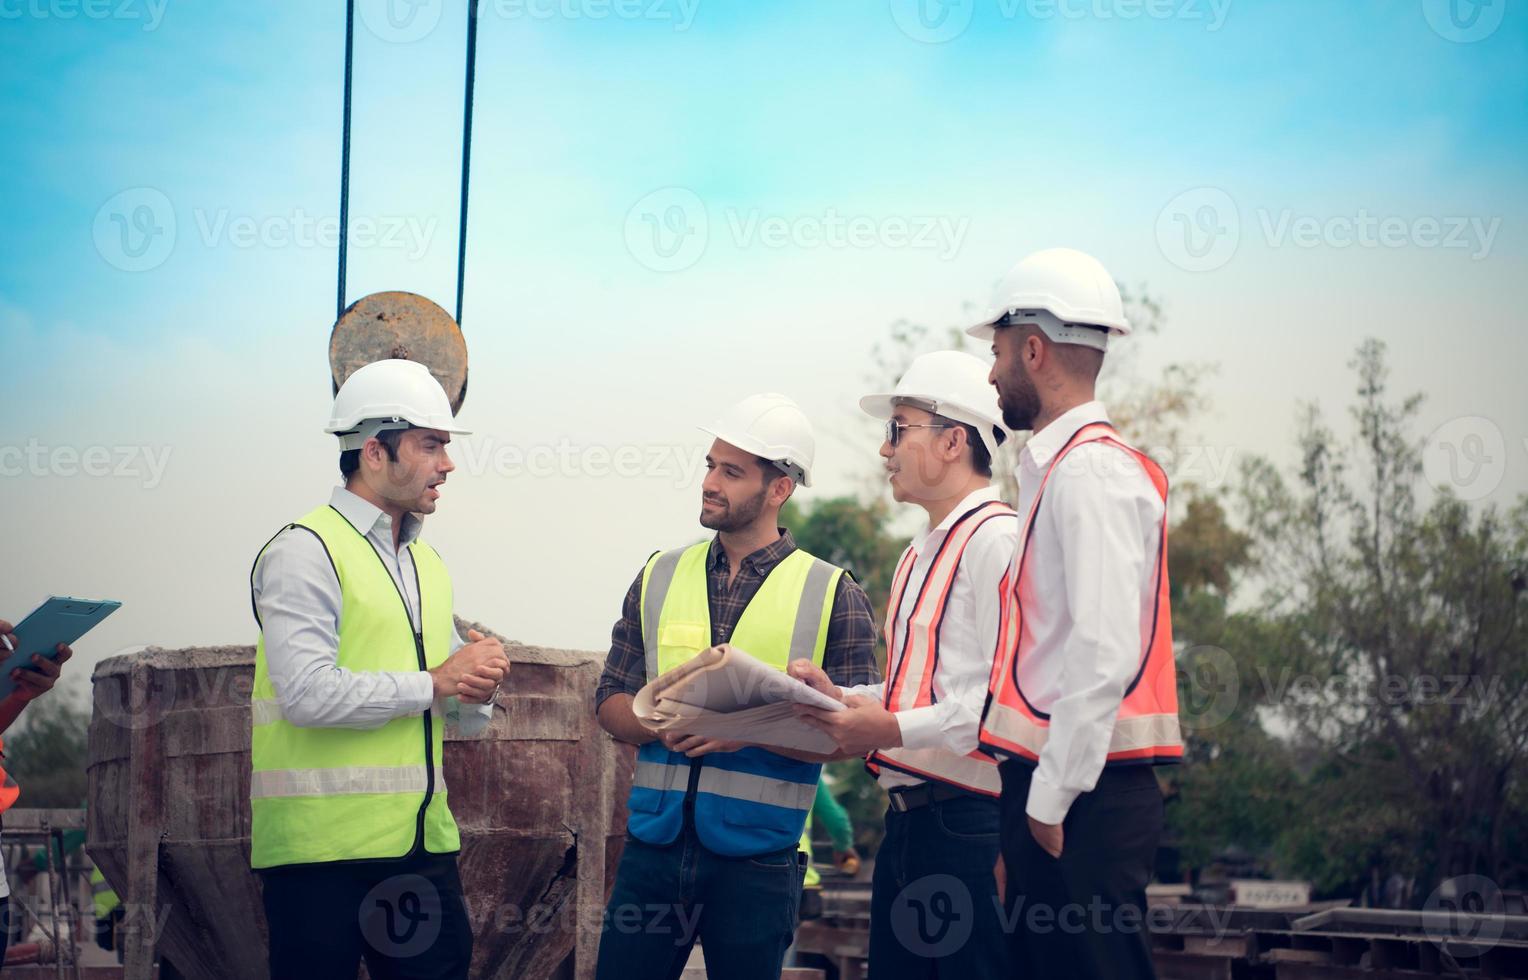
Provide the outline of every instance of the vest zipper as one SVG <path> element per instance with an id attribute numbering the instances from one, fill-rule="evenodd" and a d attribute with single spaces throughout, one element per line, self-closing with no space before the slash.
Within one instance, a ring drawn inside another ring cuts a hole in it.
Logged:
<path id="1" fill-rule="evenodd" d="M 419 804 L 419 817 L 414 825 L 414 846 L 410 853 L 425 851 L 425 810 L 429 810 L 429 801 L 435 794 L 435 758 L 434 705 L 425 709 L 425 800 Z M 414 653 L 419 654 L 419 670 L 429 672 L 428 662 L 425 658 L 425 635 L 415 632 L 414 637 Z M 419 594 L 419 622 L 425 621 L 425 592 Z M 414 565 L 414 584 L 419 584 L 419 567 Z"/>
<path id="2" fill-rule="evenodd" d="M 426 790 L 417 815 L 415 845 L 411 852 L 425 852 L 425 826 L 427 809 L 432 799 L 435 786 L 435 771 L 433 763 L 433 703 L 423 713 L 424 754 L 427 777 Z M 419 599 L 419 629 L 414 632 L 414 638 L 419 670 L 428 672 L 427 658 L 422 634 L 423 622 L 423 594 L 419 579 L 417 558 L 412 561 L 417 592 Z"/>
<path id="3" fill-rule="evenodd" d="M 413 620 L 413 615 L 399 581 L 393 578 L 391 571 L 380 553 L 367 535 L 355 526 L 330 503 L 330 508 L 356 532 L 374 553 L 388 578 L 394 585 L 413 635 L 418 668 L 428 673 L 428 665 L 422 633 L 423 625 L 423 594 L 419 579 L 418 562 L 410 549 L 410 554 L 419 601 L 417 629 Z M 427 809 L 432 799 L 435 785 L 435 772 L 433 762 L 433 695 L 432 702 L 423 712 L 424 758 L 427 776 L 426 790 L 416 818 L 416 835 L 413 845 L 402 857 L 407 857 L 424 851 L 424 829 Z"/>

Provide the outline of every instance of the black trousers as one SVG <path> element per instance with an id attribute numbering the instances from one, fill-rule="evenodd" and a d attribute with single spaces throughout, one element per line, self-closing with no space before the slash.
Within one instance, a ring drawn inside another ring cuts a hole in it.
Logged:
<path id="1" fill-rule="evenodd" d="M 1012 976 L 993 874 L 999 846 L 1000 813 L 998 800 L 973 795 L 936 802 L 906 812 L 886 811 L 886 830 L 874 866 L 869 949 L 869 976 L 879 980 L 999 980 Z"/>
<path id="2" fill-rule="evenodd" d="M 438 855 L 425 853 L 393 861 L 375 861 L 293 866 L 260 872 L 263 900 L 268 924 L 271 977 L 275 980 L 335 978 L 354 980 L 362 958 L 373 980 L 467 978 L 473 939 L 454 854 Z"/>
<path id="3" fill-rule="evenodd" d="M 1151 766 L 1106 767 L 1093 791 L 1078 796 L 1064 820 L 1062 856 L 1054 859 L 1033 840 L 1025 810 L 1033 770 L 1022 762 L 1008 761 L 1001 765 L 1002 848 L 1007 877 L 1005 915 L 1009 924 L 1015 975 L 1024 977 L 1114 980 L 1154 977 L 1145 896 L 1163 823 L 1163 799 Z"/>

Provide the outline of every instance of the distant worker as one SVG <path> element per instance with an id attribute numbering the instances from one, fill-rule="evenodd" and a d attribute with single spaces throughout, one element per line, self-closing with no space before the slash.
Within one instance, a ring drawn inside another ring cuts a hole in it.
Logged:
<path id="1" fill-rule="evenodd" d="M 353 978 L 363 958 L 372 977 L 467 977 L 473 942 L 457 868 L 459 832 L 448 806 L 442 769 L 443 731 L 447 716 L 459 713 L 463 734 L 479 733 L 491 718 L 492 700 L 509 667 L 500 642 L 471 630 L 466 644 L 454 628 L 452 582 L 440 557 L 420 536 L 423 516 L 433 513 L 452 465 L 446 448 L 453 434 L 461 434 L 440 383 L 419 363 L 393 359 L 363 365 L 339 389 L 327 431 L 339 437 L 342 486 L 333 490 L 329 502 L 281 529 L 259 553 L 251 570 L 252 602 L 260 631 L 252 696 L 251 858 L 261 878 L 272 977 Z"/>
<path id="2" fill-rule="evenodd" d="M 1152 766 L 1182 759 L 1167 572 L 1167 479 L 1160 466 L 1124 441 L 1095 397 L 1095 383 L 1111 341 L 1129 330 L 1116 282 L 1095 258 L 1071 249 L 1049 249 L 1025 258 L 1008 274 L 988 315 L 968 332 L 992 342 L 996 361 L 991 373 L 1008 428 L 1033 433 L 1021 452 L 1018 477 L 1022 549 L 1015 554 L 1004 617 L 1004 635 L 981 728 L 982 746 L 1002 756 L 1003 853 L 994 873 L 1005 884 L 1008 909 L 1049 908 L 1059 924 L 1076 908 L 1075 928 L 1014 929 L 1015 975 L 1081 978 L 1151 978 L 1154 970 L 1146 928 L 1145 895 L 1163 822 L 1163 799 Z"/>
<path id="3" fill-rule="evenodd" d="M 887 422 L 880 452 L 893 498 L 924 510 L 927 526 L 904 551 L 896 567 L 884 622 L 888 661 L 886 683 L 838 690 L 810 664 L 793 663 L 790 673 L 847 702 L 848 711 L 806 713 L 846 751 L 868 755 L 867 765 L 887 792 L 890 804 L 872 881 L 868 975 L 883 980 L 934 978 L 985 979 L 1013 976 L 992 868 L 999 852 L 999 779 L 996 761 L 978 751 L 977 733 L 1000 631 L 1003 580 L 1018 538 L 1018 520 L 991 484 L 992 461 L 1006 437 L 986 362 L 963 351 L 938 351 L 915 358 L 891 393 L 868 395 L 859 402 L 866 412 Z M 898 903 L 927 902 L 930 908 L 970 908 L 970 922 L 957 943 L 928 942 L 897 911 Z"/>
<path id="4" fill-rule="evenodd" d="M 825 780 L 820 780 L 801 840 L 801 851 L 807 858 L 799 919 L 819 918 L 822 912 L 822 879 L 814 861 L 813 832 L 815 826 L 821 826 L 828 836 L 832 850 L 832 864 L 840 872 L 851 877 L 859 871 L 860 859 L 853 845 L 854 836 L 852 822 L 846 809 L 835 797 Z"/>
<path id="5" fill-rule="evenodd" d="M 670 980 L 679 976 L 698 937 L 710 976 L 732 980 L 777 980 L 796 926 L 804 872 L 798 843 L 819 782 L 820 757 L 743 746 L 739 742 L 666 734 L 660 739 L 640 724 L 631 705 L 642 685 L 710 646 L 728 642 L 783 672 L 793 658 L 818 663 L 837 684 L 867 683 L 877 678 L 872 614 L 864 591 L 842 570 L 797 548 L 791 534 L 778 526 L 779 511 L 798 486 L 809 486 L 815 443 L 811 426 L 796 404 L 779 394 L 746 398 L 706 431 L 713 435 L 702 492 L 700 524 L 718 533 L 709 541 L 653 555 L 628 591 L 596 697 L 598 720 L 614 737 L 640 746 L 629 805 L 628 837 L 606 913 L 596 976 L 602 980 Z"/>
<path id="6" fill-rule="evenodd" d="M 60 676 L 62 665 L 72 657 L 72 648 L 62 643 L 55 648 L 56 656 L 51 658 L 35 653 L 30 656 L 30 666 L 12 669 L 10 677 L 14 685 L 11 692 L 0 704 L 0 735 L 7 731 L 30 703 L 51 690 Z M 0 861 L 0 963 L 3 963 L 9 939 L 10 913 L 10 889 L 5 867 Z M 0 740 L 0 815 L 14 805 L 20 794 L 19 786 L 3 767 L 3 740 Z M 0 657 L 6 657 L 20 648 L 21 640 L 14 632 L 15 628 L 9 621 L 0 620 L 0 637 L 4 637 L 4 645 L 0 645 Z"/>

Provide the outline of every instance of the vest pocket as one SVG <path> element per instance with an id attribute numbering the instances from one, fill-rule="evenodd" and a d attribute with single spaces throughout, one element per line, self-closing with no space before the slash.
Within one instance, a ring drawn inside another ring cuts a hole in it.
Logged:
<path id="1" fill-rule="evenodd" d="M 685 659 L 711 646 L 708 626 L 702 623 L 682 622 L 661 623 L 658 632 L 658 640 L 660 651 L 674 650 L 682 651 Z"/>

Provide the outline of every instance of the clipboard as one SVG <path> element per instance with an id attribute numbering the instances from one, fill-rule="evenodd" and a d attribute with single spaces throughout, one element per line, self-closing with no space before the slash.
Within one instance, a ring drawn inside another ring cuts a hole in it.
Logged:
<path id="1" fill-rule="evenodd" d="M 116 600 L 94 600 L 69 597 L 51 596 L 25 617 L 13 630 L 19 645 L 15 651 L 7 651 L 0 642 L 0 654 L 6 658 L 0 665 L 0 701 L 9 696 L 16 686 L 10 675 L 15 668 L 31 669 L 31 657 L 36 654 L 55 660 L 57 644 L 71 645 L 122 605 Z"/>

